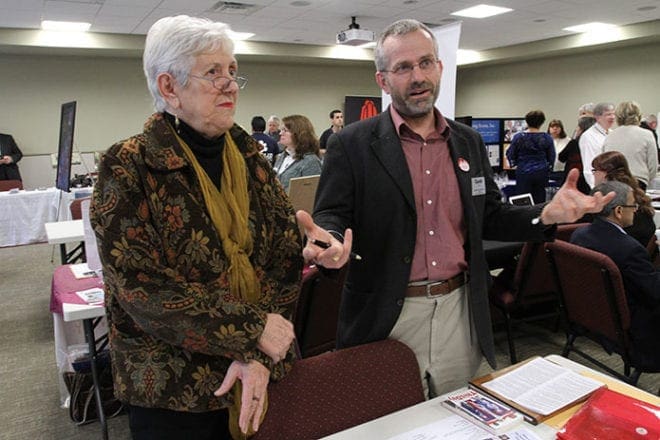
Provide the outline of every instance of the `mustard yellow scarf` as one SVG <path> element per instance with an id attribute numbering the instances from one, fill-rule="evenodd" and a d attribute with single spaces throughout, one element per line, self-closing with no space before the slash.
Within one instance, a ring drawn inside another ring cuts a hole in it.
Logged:
<path id="1" fill-rule="evenodd" d="M 229 263 L 228 275 L 230 292 L 233 296 L 251 303 L 257 303 L 261 295 L 260 284 L 249 258 L 253 249 L 252 237 L 248 227 L 249 199 L 247 188 L 247 171 L 244 159 L 228 131 L 225 135 L 225 143 L 223 151 L 223 167 L 220 192 L 199 163 L 187 144 L 175 133 L 176 137 L 199 179 L 206 207 L 222 242 L 223 249 Z M 233 387 L 234 405 L 229 408 L 231 434 L 234 439 L 245 438 L 238 425 L 240 412 L 242 387 L 238 380 Z M 265 417 L 267 406 L 267 396 L 263 395 L 264 409 L 261 420 Z M 249 427 L 247 435 L 254 435 L 253 431 Z"/>

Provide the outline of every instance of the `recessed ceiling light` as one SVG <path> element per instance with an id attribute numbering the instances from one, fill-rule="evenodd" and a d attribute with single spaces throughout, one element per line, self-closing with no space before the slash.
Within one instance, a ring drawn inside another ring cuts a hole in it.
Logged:
<path id="1" fill-rule="evenodd" d="M 455 15 L 464 17 L 477 18 L 485 18 L 497 15 L 508 12 L 513 11 L 513 9 L 509 8 L 488 5 L 484 4 L 481 4 L 476 6 L 461 10 L 451 13 L 451 15 Z"/>
<path id="2" fill-rule="evenodd" d="M 41 28 L 44 30 L 60 31 L 79 32 L 84 32 L 88 31 L 92 24 L 85 22 L 73 22 L 61 21 L 43 20 L 41 23 Z"/>
<path id="3" fill-rule="evenodd" d="M 228 31 L 229 35 L 231 39 L 239 41 L 247 40 L 255 35 L 256 34 L 248 32 L 244 32 Z"/>
<path id="4" fill-rule="evenodd" d="M 617 26 L 612 24 L 597 22 L 587 23 L 563 28 L 563 30 L 578 33 L 596 32 L 609 30 Z"/>

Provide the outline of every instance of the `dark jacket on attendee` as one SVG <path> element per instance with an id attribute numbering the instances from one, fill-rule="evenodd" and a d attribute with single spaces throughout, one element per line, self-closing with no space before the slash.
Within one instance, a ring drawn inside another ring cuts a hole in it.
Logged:
<path id="1" fill-rule="evenodd" d="M 338 331 L 338 345 L 342 348 L 387 338 L 401 312 L 409 279 L 416 240 L 417 217 L 412 181 L 402 147 L 389 111 L 385 111 L 378 116 L 352 124 L 330 137 L 316 198 L 314 220 L 323 228 L 343 233 L 346 228 L 353 229 L 353 249 L 363 259 L 351 262 L 343 290 Z M 487 151 L 478 133 L 465 125 L 447 119 L 451 131 L 448 143 L 459 186 L 466 231 L 465 249 L 469 267 L 469 305 L 481 350 L 491 365 L 495 364 L 493 338 L 488 297 L 490 278 L 482 243 L 483 238 L 509 241 L 528 240 L 543 240 L 548 232 L 541 226 L 532 225 L 531 220 L 538 215 L 543 206 L 519 207 L 501 203 L 501 194 L 493 179 Z"/>
<path id="2" fill-rule="evenodd" d="M 572 235 L 571 242 L 609 256 L 618 267 L 623 278 L 631 317 L 631 323 L 630 336 L 640 364 L 646 367 L 653 366 L 660 369 L 660 273 L 651 263 L 647 250 L 637 240 L 622 232 L 613 224 L 601 217 L 597 217 L 592 224 L 578 229 Z"/>
<path id="3" fill-rule="evenodd" d="M 20 161 L 23 155 L 12 136 L 7 134 L 0 134 L 0 157 L 7 156 L 12 156 L 12 163 L 8 164 L 0 164 L 0 180 L 22 180 L 20 174 L 17 162 Z"/>

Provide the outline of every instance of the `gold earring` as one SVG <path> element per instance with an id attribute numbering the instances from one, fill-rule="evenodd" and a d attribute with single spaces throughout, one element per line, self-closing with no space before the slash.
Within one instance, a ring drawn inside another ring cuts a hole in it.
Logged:
<path id="1" fill-rule="evenodd" d="M 177 115 L 173 115 L 175 116 L 175 122 L 174 120 L 175 127 L 175 131 L 180 134 L 180 121 Z"/>

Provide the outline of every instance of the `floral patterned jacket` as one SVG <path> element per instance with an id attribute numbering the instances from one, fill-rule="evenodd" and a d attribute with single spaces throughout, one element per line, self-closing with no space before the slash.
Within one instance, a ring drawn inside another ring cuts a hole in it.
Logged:
<path id="1" fill-rule="evenodd" d="M 259 154 L 260 147 L 249 134 L 236 125 L 229 130 L 247 163 L 250 204 L 249 224 L 254 242 L 251 260 L 261 284 L 262 294 L 259 304 L 247 303 L 229 295 L 226 273 L 228 266 L 219 237 L 208 214 L 196 175 L 161 114 L 154 114 L 145 124 L 144 132 L 112 146 L 102 159 L 92 201 L 91 216 L 103 265 L 115 394 L 122 401 L 138 406 L 195 412 L 210 411 L 231 405 L 231 396 L 214 397 L 213 393 L 220 385 L 231 361 L 256 359 L 270 369 L 272 381 L 288 373 L 295 355 L 292 347 L 285 360 L 276 365 L 256 347 L 265 325 L 266 313 L 279 313 L 290 320 L 299 290 L 302 267 L 301 239 L 292 207 L 265 158 Z"/>

